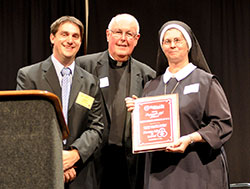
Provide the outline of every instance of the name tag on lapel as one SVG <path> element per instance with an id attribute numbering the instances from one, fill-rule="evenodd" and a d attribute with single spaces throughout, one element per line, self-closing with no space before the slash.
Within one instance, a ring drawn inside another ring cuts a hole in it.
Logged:
<path id="1" fill-rule="evenodd" d="M 109 81 L 108 77 L 103 77 L 105 78 L 101 78 L 100 81 L 100 88 L 103 88 L 109 86 Z"/>
<path id="2" fill-rule="evenodd" d="M 77 97 L 76 102 L 76 103 L 88 109 L 91 109 L 92 106 L 94 101 L 94 98 L 88 95 L 81 92 L 80 91 Z"/>
<path id="3" fill-rule="evenodd" d="M 197 84 L 193 84 L 191 85 L 185 86 L 183 94 L 185 95 L 186 94 L 193 93 L 197 93 L 199 90 L 199 83 L 195 83 Z"/>

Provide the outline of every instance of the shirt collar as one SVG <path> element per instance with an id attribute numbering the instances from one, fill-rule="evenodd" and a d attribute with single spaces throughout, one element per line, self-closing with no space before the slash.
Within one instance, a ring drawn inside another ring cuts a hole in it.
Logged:
<path id="1" fill-rule="evenodd" d="M 163 76 L 163 80 L 165 84 L 166 83 L 168 82 L 170 78 L 174 77 L 178 80 L 176 81 L 179 81 L 185 78 L 197 68 L 197 66 L 196 66 L 191 63 L 190 63 L 176 73 L 174 74 L 170 72 L 169 71 L 169 66 L 166 70 Z"/>
<path id="2" fill-rule="evenodd" d="M 52 53 L 51 59 L 56 71 L 57 75 L 59 79 L 63 76 L 61 76 L 61 71 L 64 67 L 54 56 Z M 73 61 L 73 63 L 69 66 L 67 66 L 71 69 L 72 77 L 73 77 L 75 65 L 75 61 Z"/>
<path id="3" fill-rule="evenodd" d="M 129 59 L 123 62 L 119 62 L 114 59 L 110 53 L 109 52 L 109 57 L 111 61 L 111 62 L 114 66 L 120 68 L 118 67 L 123 67 L 127 65 L 127 64 L 130 60 L 130 57 L 128 58 Z"/>

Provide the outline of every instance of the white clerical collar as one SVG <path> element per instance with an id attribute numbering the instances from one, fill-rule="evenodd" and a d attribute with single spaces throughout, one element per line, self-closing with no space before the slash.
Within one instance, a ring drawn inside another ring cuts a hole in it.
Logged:
<path id="1" fill-rule="evenodd" d="M 190 63 L 176 73 L 174 74 L 170 72 L 169 71 L 169 66 L 166 70 L 163 76 L 163 80 L 165 84 L 166 83 L 168 82 L 170 78 L 174 77 L 175 78 L 179 81 L 185 78 L 197 68 L 197 66 L 193 65 L 194 64 Z"/>
<path id="2" fill-rule="evenodd" d="M 116 61 L 112 56 L 113 55 L 109 54 L 110 58 L 118 63 L 116 63 L 116 66 L 121 67 L 123 63 L 123 62 Z"/>

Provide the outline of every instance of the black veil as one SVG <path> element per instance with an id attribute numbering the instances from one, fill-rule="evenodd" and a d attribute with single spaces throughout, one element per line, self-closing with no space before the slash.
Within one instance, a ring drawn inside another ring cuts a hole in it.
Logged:
<path id="1" fill-rule="evenodd" d="M 192 46 L 190 50 L 188 55 L 189 57 L 189 62 L 191 62 L 199 68 L 202 69 L 207 72 L 211 73 L 210 69 L 207 63 L 199 44 L 198 41 L 195 36 L 190 27 L 184 23 L 183 22 L 174 20 L 175 21 L 170 21 L 165 23 L 161 28 L 158 35 L 159 36 L 158 45 L 157 57 L 156 64 L 156 68 L 157 76 L 160 75 L 164 74 L 166 69 L 168 66 L 168 61 L 161 47 L 161 43 L 160 38 L 162 32 L 164 28 L 171 24 L 176 24 L 182 27 L 186 30 L 190 37 L 192 42 Z"/>

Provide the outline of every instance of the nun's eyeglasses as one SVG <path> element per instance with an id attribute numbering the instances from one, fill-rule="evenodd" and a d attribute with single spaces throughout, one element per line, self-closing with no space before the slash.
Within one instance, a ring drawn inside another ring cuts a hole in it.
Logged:
<path id="1" fill-rule="evenodd" d="M 120 30 L 115 31 L 111 30 L 108 31 L 111 31 L 113 36 L 118 39 L 120 39 L 125 33 L 125 37 L 130 40 L 134 39 L 137 35 L 137 34 L 132 33 L 134 32 L 124 32 Z"/>
<path id="2" fill-rule="evenodd" d="M 169 46 L 173 43 L 172 42 L 176 45 L 182 45 L 182 44 L 185 40 L 184 39 L 174 38 L 174 40 L 166 39 L 168 40 L 163 41 L 162 45 L 163 44 Z"/>

